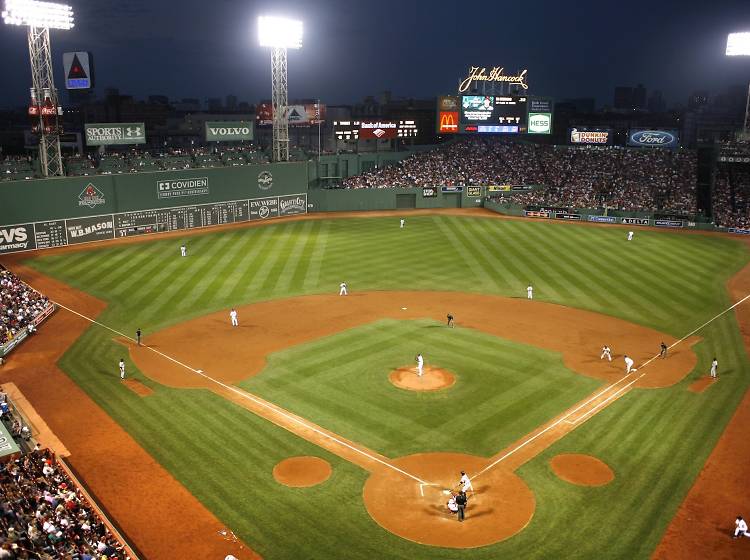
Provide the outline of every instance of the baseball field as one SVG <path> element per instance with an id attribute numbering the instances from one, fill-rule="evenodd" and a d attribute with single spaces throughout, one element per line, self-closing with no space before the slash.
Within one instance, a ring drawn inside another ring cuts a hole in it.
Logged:
<path id="1" fill-rule="evenodd" d="M 406 226 L 399 229 L 399 215 L 313 216 L 269 223 L 18 256 L 2 261 L 64 307 L 17 353 L 60 367 L 67 379 L 10 370 L 6 376 L 32 395 L 31 402 L 71 439 L 90 437 L 107 450 L 122 429 L 147 459 L 134 461 L 112 450 L 126 465 L 102 467 L 71 443 L 72 463 L 145 558 L 157 558 L 195 538 L 190 511 L 173 511 L 173 520 L 135 519 L 169 492 L 185 492 L 217 522 L 198 535 L 204 541 L 225 539 L 239 558 L 455 558 L 459 547 L 462 558 L 678 558 L 661 541 L 748 389 L 750 367 L 728 283 L 750 261 L 746 244 L 728 237 L 638 229 L 630 242 L 623 228 L 508 219 L 480 210 L 406 214 Z M 695 557 L 728 557 L 750 553 L 747 542 L 728 539 L 737 510 L 693 512 L 690 519 L 719 517 L 727 524 L 703 530 Z M 474 479 L 465 522 L 459 523 L 444 506 L 463 469 Z M 61 359 L 45 350 L 43 336 L 66 340 Z M 427 373 L 419 379 L 414 371 L 416 354 L 423 354 Z M 719 380 L 706 380 L 714 356 L 719 362 Z M 625 375 L 624 354 L 633 357 L 638 371 Z M 80 391 L 105 414 L 88 413 Z M 127 383 L 119 382 L 118 359 L 127 363 Z M 611 346 L 613 361 L 599 359 L 603 344 Z M 239 327 L 230 326 L 229 309 L 238 310 Z M 340 282 L 347 282 L 350 295 L 338 296 Z M 666 357 L 657 357 L 662 340 L 669 348 Z M 133 339 L 137 328 L 144 332 L 141 347 Z M 446 314 L 455 316 L 455 328 L 446 327 Z"/>

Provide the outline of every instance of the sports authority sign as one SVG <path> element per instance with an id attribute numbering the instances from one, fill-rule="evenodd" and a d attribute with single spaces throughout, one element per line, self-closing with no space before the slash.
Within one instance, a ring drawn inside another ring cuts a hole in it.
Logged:
<path id="1" fill-rule="evenodd" d="M 208 177 L 201 177 L 199 178 L 171 179 L 157 181 L 157 196 L 159 199 L 172 198 L 186 196 L 194 196 L 209 195 Z"/>
<path id="2" fill-rule="evenodd" d="M 89 123 L 84 125 L 86 144 L 90 146 L 113 145 L 142 144 L 146 143 L 145 128 L 145 123 Z"/>
<path id="3" fill-rule="evenodd" d="M 397 123 L 394 121 L 379 121 L 373 122 L 361 121 L 359 129 L 359 139 L 392 139 L 397 137 Z"/>
<path id="4" fill-rule="evenodd" d="M 219 122 L 213 121 L 205 121 L 205 133 L 206 141 L 212 142 L 227 141 L 251 141 L 254 137 L 254 123 L 245 121 L 223 121 Z"/>

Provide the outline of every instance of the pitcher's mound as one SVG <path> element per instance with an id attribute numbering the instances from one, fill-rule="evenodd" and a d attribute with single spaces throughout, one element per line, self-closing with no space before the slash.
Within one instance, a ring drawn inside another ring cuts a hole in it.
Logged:
<path id="1" fill-rule="evenodd" d="M 424 484 L 391 468 L 383 467 L 374 471 L 365 483 L 363 494 L 365 505 L 370 516 L 383 528 L 405 539 L 422 544 L 452 548 L 471 548 L 489 545 L 509 538 L 523 529 L 532 518 L 535 508 L 535 499 L 533 493 L 521 478 L 509 470 L 498 465 L 485 472 L 473 482 L 474 493 L 469 492 L 465 521 L 459 522 L 456 515 L 449 513 L 446 504 L 450 496 L 447 490 L 456 488 L 462 469 L 472 476 L 488 464 L 488 459 L 459 453 L 422 453 L 391 460 L 393 465 L 428 484 Z"/>
<path id="2" fill-rule="evenodd" d="M 417 391 L 433 391 L 443 389 L 452 386 L 455 382 L 455 376 L 451 373 L 443 369 L 429 366 L 423 367 L 423 375 L 418 377 L 416 367 L 404 367 L 396 369 L 389 374 L 389 379 L 392 384 L 402 389 Z"/>
<path id="3" fill-rule="evenodd" d="M 328 479 L 332 472 L 331 465 L 323 459 L 311 456 L 299 456 L 285 459 L 278 463 L 273 470 L 273 477 L 281 484 L 292 487 L 310 487 L 321 483 Z"/>
<path id="4" fill-rule="evenodd" d="M 595 457 L 589 455 L 577 454 L 563 454 L 553 457 L 550 463 L 553 471 L 558 477 L 573 484 L 585 486 L 602 486 L 607 484 L 613 480 L 615 476 L 613 471 L 607 464 Z"/>

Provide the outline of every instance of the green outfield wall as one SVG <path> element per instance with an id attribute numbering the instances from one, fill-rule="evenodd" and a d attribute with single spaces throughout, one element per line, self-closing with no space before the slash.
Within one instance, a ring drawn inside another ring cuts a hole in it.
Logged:
<path id="1" fill-rule="evenodd" d="M 476 196 L 470 196 L 467 187 L 461 187 L 461 192 L 444 192 L 444 187 L 415 188 L 353 189 L 309 189 L 308 194 L 308 211 L 313 212 L 382 210 L 442 208 L 469 208 L 482 206 L 482 195 Z M 483 189 L 478 192 L 483 194 Z"/>
<path id="2" fill-rule="evenodd" d="M 39 221 L 94 216 L 113 213 L 191 205 L 200 205 L 214 202 L 258 198 L 306 192 L 308 187 L 308 165 L 304 162 L 295 163 L 250 165 L 215 169 L 197 169 L 126 174 L 16 181 L 0 184 L 0 226 Z"/>

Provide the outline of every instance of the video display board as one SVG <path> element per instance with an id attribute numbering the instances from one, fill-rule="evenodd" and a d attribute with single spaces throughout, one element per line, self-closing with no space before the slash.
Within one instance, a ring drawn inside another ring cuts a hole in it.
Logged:
<path id="1" fill-rule="evenodd" d="M 527 132 L 527 96 L 499 96 L 467 95 L 461 97 L 459 131 L 463 133 L 496 134 L 515 134 Z"/>

